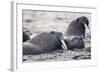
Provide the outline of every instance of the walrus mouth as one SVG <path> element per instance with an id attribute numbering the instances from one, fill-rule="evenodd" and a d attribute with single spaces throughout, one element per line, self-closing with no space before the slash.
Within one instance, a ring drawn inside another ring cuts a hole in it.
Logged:
<path id="1" fill-rule="evenodd" d="M 65 50 L 67 50 L 67 46 L 64 40 L 65 39 L 60 39 L 61 43 L 62 43 L 61 47 Z"/>

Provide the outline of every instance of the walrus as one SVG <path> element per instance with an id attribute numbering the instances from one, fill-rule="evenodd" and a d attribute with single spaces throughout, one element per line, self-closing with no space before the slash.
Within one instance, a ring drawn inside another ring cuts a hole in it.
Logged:
<path id="1" fill-rule="evenodd" d="M 67 49 L 70 50 L 75 50 L 77 47 L 77 49 L 81 49 L 85 48 L 85 45 L 83 39 L 79 36 L 70 36 L 64 39 L 64 40 L 67 46 Z"/>
<path id="2" fill-rule="evenodd" d="M 65 36 L 82 36 L 80 37 L 85 38 L 85 28 L 86 30 L 85 25 L 88 27 L 90 33 L 89 25 L 89 21 L 87 17 L 83 16 L 80 17 L 72 21 L 69 25 L 67 30 L 65 34 L 67 35 Z"/>
<path id="3" fill-rule="evenodd" d="M 25 32 L 23 32 L 23 42 L 27 42 L 25 41 L 30 40 L 30 36 Z"/>
<path id="4" fill-rule="evenodd" d="M 46 33 L 48 32 L 46 32 L 38 34 L 38 35 L 24 43 L 23 44 L 23 55 L 35 55 L 44 53 L 48 53 L 58 49 L 67 49 L 67 47 L 64 41 L 62 33 L 60 32 L 51 31 L 51 32 Z"/>

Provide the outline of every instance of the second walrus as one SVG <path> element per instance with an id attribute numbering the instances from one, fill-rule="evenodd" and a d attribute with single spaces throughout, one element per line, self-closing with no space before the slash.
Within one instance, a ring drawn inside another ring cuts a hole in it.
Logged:
<path id="1" fill-rule="evenodd" d="M 44 53 L 48 53 L 58 49 L 67 49 L 66 45 L 64 41 L 62 33 L 53 31 L 52 31 L 48 33 L 43 32 L 45 33 L 41 33 L 33 38 L 24 43 L 23 44 L 23 55 L 35 55 Z"/>
<path id="2" fill-rule="evenodd" d="M 85 38 L 85 29 L 86 31 L 85 25 L 89 28 L 89 21 L 87 17 L 83 16 L 81 17 L 80 17 L 72 21 L 69 25 L 67 30 L 65 34 L 66 34 L 67 38 L 69 36 L 79 36 L 83 38 Z M 90 30 L 91 29 L 89 29 L 89 30 Z"/>

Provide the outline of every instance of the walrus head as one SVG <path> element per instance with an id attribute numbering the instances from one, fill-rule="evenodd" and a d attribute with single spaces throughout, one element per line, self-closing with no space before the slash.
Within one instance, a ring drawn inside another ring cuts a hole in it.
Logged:
<path id="1" fill-rule="evenodd" d="M 89 30 L 90 33 L 89 22 L 89 21 L 87 17 L 83 16 L 81 17 L 80 17 L 76 20 L 78 21 L 82 24 L 87 26 Z"/>
<path id="2" fill-rule="evenodd" d="M 63 50 L 67 50 L 67 47 L 64 40 L 63 35 L 63 34 L 59 32 L 51 31 L 48 35 L 52 36 L 51 40 L 53 40 L 52 44 L 53 43 L 54 43 L 55 49 L 60 48 L 65 49 Z M 51 44 L 51 43 L 50 42 L 50 44 Z"/>
<path id="3" fill-rule="evenodd" d="M 80 23 L 87 24 L 85 25 L 89 26 L 89 21 L 87 17 L 83 16 L 81 17 L 80 17 L 76 20 L 79 21 Z"/>

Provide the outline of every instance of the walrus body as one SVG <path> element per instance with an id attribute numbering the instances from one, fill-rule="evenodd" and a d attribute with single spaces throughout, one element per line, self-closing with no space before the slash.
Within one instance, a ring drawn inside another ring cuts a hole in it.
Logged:
<path id="1" fill-rule="evenodd" d="M 36 54 L 47 53 L 47 51 L 45 49 L 44 51 L 42 47 L 41 49 L 38 45 L 35 45 L 29 42 L 25 42 L 23 45 L 23 54 L 26 55 L 31 55 Z"/>
<path id="2" fill-rule="evenodd" d="M 88 26 L 89 22 L 89 20 L 85 17 L 83 16 L 78 18 L 77 19 L 72 21 L 69 25 L 66 33 L 66 36 L 82 36 L 80 37 L 85 38 L 85 23 L 86 25 L 89 29 L 89 24 Z"/>
<path id="3" fill-rule="evenodd" d="M 63 37 L 62 33 L 53 31 L 49 33 L 42 33 L 36 36 L 28 41 L 24 43 L 23 44 L 23 54 L 26 55 L 32 55 L 30 54 L 34 55 L 36 54 L 47 53 L 58 49 L 62 49 L 62 45 L 61 47 L 62 43 L 63 42 L 59 41 L 63 39 Z"/>
<path id="4" fill-rule="evenodd" d="M 68 50 L 74 50 L 75 48 L 80 49 L 86 48 L 85 47 L 85 45 L 83 39 L 79 36 L 71 36 L 65 39 L 64 40 L 67 46 Z"/>

